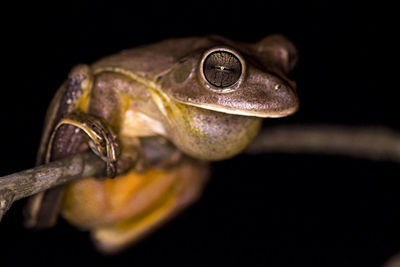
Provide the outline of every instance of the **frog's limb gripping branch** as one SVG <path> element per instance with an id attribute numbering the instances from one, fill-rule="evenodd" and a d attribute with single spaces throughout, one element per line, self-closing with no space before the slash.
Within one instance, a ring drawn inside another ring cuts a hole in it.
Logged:
<path id="1" fill-rule="evenodd" d="M 104 175 L 106 166 L 103 160 L 102 160 L 91 152 L 85 152 L 57 161 L 53 162 L 30 169 L 2 177 L 0 177 L 0 222 L 2 217 L 14 201 L 26 197 L 79 178 L 93 176 Z"/>
<path id="2" fill-rule="evenodd" d="M 390 129 L 379 127 L 361 127 L 312 125 L 297 125 L 291 126 L 279 126 L 265 129 L 247 149 L 246 152 L 250 154 L 256 154 L 270 152 L 300 153 L 330 154 L 351 156 L 376 160 L 388 160 L 400 163 L 400 134 Z"/>

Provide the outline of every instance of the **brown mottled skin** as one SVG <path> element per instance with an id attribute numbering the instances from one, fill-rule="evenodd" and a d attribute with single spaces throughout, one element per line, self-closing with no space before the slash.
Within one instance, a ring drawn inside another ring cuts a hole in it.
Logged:
<path id="1" fill-rule="evenodd" d="M 37 164 L 57 159 L 87 149 L 88 137 L 83 130 L 92 133 L 92 129 L 85 124 L 85 117 L 78 123 L 69 121 L 65 124 L 55 128 L 62 119 L 74 112 L 87 116 L 89 121 L 99 121 L 117 140 L 108 140 L 110 145 L 119 151 L 115 180 L 98 180 L 90 178 L 69 185 L 67 190 L 55 189 L 33 196 L 27 210 L 27 225 L 31 227 L 47 227 L 54 224 L 60 207 L 65 218 L 77 226 L 91 231 L 100 248 L 106 252 L 113 252 L 137 240 L 194 201 L 202 191 L 208 176 L 206 161 L 226 159 L 239 153 L 251 142 L 258 132 L 263 117 L 282 117 L 297 111 L 298 101 L 294 83 L 286 77 L 296 62 L 296 49 L 287 39 L 279 35 L 272 35 L 256 43 L 235 42 L 219 36 L 193 37 L 166 40 L 158 43 L 127 50 L 100 60 L 90 66 L 80 65 L 73 69 L 68 79 L 58 91 L 49 108 Z M 207 56 L 217 52 L 221 53 L 212 60 L 213 65 L 204 74 L 203 65 Z M 221 81 L 209 82 L 220 77 L 235 81 L 226 87 L 216 87 Z M 133 205 L 125 208 L 110 208 L 109 203 L 115 202 Z M 123 192 L 118 193 L 114 190 L 123 181 Z M 143 193 L 149 196 L 142 201 L 138 200 Z M 140 216 L 133 210 L 141 210 L 146 214 Z M 150 173 L 157 173 L 157 178 L 150 178 Z M 233 58 L 228 64 L 222 60 Z M 157 149 L 163 156 L 157 157 Z M 124 230 L 119 229 L 123 221 Z M 160 192 L 151 197 L 152 192 Z M 92 142 L 91 148 L 97 150 Z M 120 202 L 122 195 L 126 200 Z M 152 183 L 145 182 L 154 179 Z"/>

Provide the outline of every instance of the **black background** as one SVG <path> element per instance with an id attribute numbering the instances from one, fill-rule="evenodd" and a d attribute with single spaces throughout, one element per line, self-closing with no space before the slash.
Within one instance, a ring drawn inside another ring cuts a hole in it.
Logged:
<path id="1" fill-rule="evenodd" d="M 46 107 L 55 91 L 65 78 L 72 66 L 78 63 L 89 63 L 103 56 L 128 48 L 171 37 L 217 33 L 239 41 L 255 41 L 271 33 L 283 33 L 300 49 L 300 62 L 291 77 L 297 81 L 301 107 L 297 114 L 288 118 L 276 120 L 271 123 L 331 123 L 349 125 L 381 125 L 400 130 L 398 83 L 389 83 L 391 64 L 396 51 L 388 39 L 397 32 L 391 29 L 389 8 L 376 0 L 373 6 L 362 2 L 314 1 L 304 2 L 294 1 L 186 2 L 178 3 L 149 1 L 120 3 L 116 1 L 88 3 L 74 2 L 37 5 L 18 3 L 13 6 L 2 6 L 1 33 L 3 70 L 1 76 L 1 152 L 0 176 L 33 166 Z M 117 256 L 107 257 L 97 254 L 91 244 L 87 233 L 79 232 L 61 220 L 56 228 L 43 232 L 26 231 L 22 226 L 21 210 L 24 202 L 18 200 L 0 223 L 0 266 L 71 266 L 75 265 L 106 266 L 266 266 L 380 266 L 393 254 L 400 251 L 400 221 L 399 166 L 388 162 L 377 162 L 332 156 L 266 154 L 259 156 L 240 155 L 228 161 L 215 163 L 213 177 L 200 201 L 178 218 L 135 247 Z"/>

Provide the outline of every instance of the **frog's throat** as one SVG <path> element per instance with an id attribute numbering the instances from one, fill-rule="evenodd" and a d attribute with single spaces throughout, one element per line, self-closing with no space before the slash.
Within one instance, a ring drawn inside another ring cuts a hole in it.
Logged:
<path id="1" fill-rule="evenodd" d="M 218 112 L 223 113 L 242 116 L 258 117 L 263 118 L 269 117 L 270 118 L 275 118 L 284 117 L 293 113 L 297 108 L 285 110 L 284 112 L 273 114 L 264 114 L 259 112 L 251 111 L 247 111 L 236 109 L 230 109 L 215 105 L 209 104 L 197 104 L 179 100 L 175 99 L 172 99 L 161 89 L 159 84 L 154 81 L 146 79 L 145 77 L 141 75 L 120 67 L 102 67 L 94 70 L 94 75 L 104 72 L 112 72 L 116 73 L 121 74 L 128 77 L 133 80 L 142 84 L 148 89 L 152 97 L 154 102 L 166 118 L 168 118 L 168 113 L 165 107 L 168 106 L 172 106 L 176 103 L 200 108 Z"/>

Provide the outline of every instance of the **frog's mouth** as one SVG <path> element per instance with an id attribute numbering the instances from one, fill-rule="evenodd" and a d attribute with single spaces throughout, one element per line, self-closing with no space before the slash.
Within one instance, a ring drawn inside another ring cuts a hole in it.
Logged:
<path id="1" fill-rule="evenodd" d="M 287 116 L 294 113 L 298 109 L 299 105 L 298 97 L 294 86 L 282 80 L 278 82 L 270 81 L 256 81 L 244 88 L 239 88 L 235 91 L 227 92 L 216 92 L 210 93 L 207 89 L 200 86 L 194 86 L 184 91 L 180 89 L 163 93 L 165 97 L 178 103 L 227 114 L 264 118 L 278 118 Z"/>
<path id="2" fill-rule="evenodd" d="M 267 112 L 265 111 L 250 110 L 234 109 L 229 108 L 222 106 L 207 104 L 198 104 L 185 102 L 177 101 L 183 104 L 209 110 L 227 114 L 244 116 L 264 118 L 278 118 L 285 117 L 292 114 L 296 112 L 298 108 L 298 105 L 294 106 L 293 107 L 281 110 L 277 109 L 278 110 L 271 110 Z"/>
<path id="3" fill-rule="evenodd" d="M 163 92 L 152 87 L 147 87 L 150 93 L 154 102 L 158 107 L 161 112 L 165 115 L 167 114 L 167 107 L 173 106 L 177 103 L 185 105 L 199 108 L 232 115 L 263 118 L 278 118 L 290 115 L 297 111 L 298 107 L 297 95 L 292 91 L 286 90 L 290 93 L 289 97 L 280 97 L 280 99 L 286 99 L 286 101 L 280 101 L 282 102 L 275 101 L 271 104 L 266 101 L 262 103 L 256 99 L 252 103 L 247 102 L 242 99 L 237 99 L 237 95 L 230 99 L 225 100 L 220 98 L 212 99 L 202 99 L 188 98 L 184 99 L 176 96 L 169 96 Z M 214 102 L 217 104 L 212 104 Z"/>

